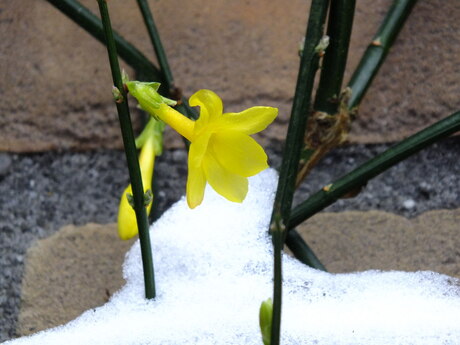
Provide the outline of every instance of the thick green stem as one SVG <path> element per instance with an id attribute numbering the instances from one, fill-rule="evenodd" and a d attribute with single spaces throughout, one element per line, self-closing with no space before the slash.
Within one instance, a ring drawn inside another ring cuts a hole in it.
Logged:
<path id="1" fill-rule="evenodd" d="M 315 101 L 314 110 L 327 113 L 334 116 L 338 111 L 339 99 L 347 60 L 349 45 L 353 22 L 355 6 L 355 0 L 331 0 L 331 4 L 329 12 L 327 34 L 330 40 L 323 59 L 319 84 L 316 95 Z"/>
<path id="2" fill-rule="evenodd" d="M 313 251 L 307 244 L 300 235 L 295 229 L 292 229 L 287 232 L 285 242 L 296 258 L 303 263 L 309 266 L 323 271 L 327 271 L 324 265 L 320 261 Z"/>
<path id="3" fill-rule="evenodd" d="M 51 4 L 61 11 L 81 27 L 102 43 L 105 43 L 104 32 L 101 20 L 85 7 L 75 0 L 46 0 Z M 147 80 L 163 81 L 162 75 L 158 69 L 135 47 L 115 32 L 113 34 L 119 56 L 129 65 L 139 73 Z"/>
<path id="4" fill-rule="evenodd" d="M 145 290 L 146 298 L 150 299 L 155 297 L 155 290 L 154 273 L 148 221 L 146 209 L 144 202 L 144 192 L 138 158 L 130 116 L 126 92 L 123 83 L 117 56 L 116 47 L 111 25 L 106 0 L 98 0 L 104 31 L 106 39 L 106 43 L 113 80 L 115 86 L 118 90 L 121 96 L 116 103 L 127 161 L 132 189 L 133 194 L 134 208 L 139 231 L 139 235 L 144 273 Z"/>
<path id="5" fill-rule="evenodd" d="M 302 182 L 321 158 L 331 149 L 340 144 L 348 131 L 349 118 L 347 113 L 343 112 L 344 107 L 340 105 L 341 101 L 341 90 L 347 59 L 355 7 L 355 0 L 331 0 L 331 5 L 329 10 L 327 36 L 329 37 L 329 44 L 323 53 L 324 55 L 318 89 L 316 93 L 313 118 L 309 118 L 310 124 L 307 128 L 305 144 L 302 154 L 303 158 L 297 176 L 296 187 Z M 322 125 L 315 124 L 325 123 L 324 116 L 332 116 L 327 120 L 330 124 L 328 129 Z"/>
<path id="6" fill-rule="evenodd" d="M 290 219 L 287 225 L 287 229 L 292 229 L 304 221 L 331 204 L 344 195 L 365 185 L 367 181 L 431 144 L 440 139 L 448 136 L 460 130 L 460 111 L 459 111 L 419 132 L 406 139 L 365 163 L 336 181 L 317 192 L 305 201 L 292 210 Z"/>
<path id="7" fill-rule="evenodd" d="M 270 229 L 272 234 L 274 246 L 274 277 L 273 310 L 271 345 L 278 345 L 280 341 L 280 332 L 282 293 L 282 274 L 281 270 L 282 254 L 285 232 L 284 225 L 289 218 L 295 186 L 297 172 L 307 119 L 311 104 L 311 96 L 316 72 L 318 68 L 319 55 L 316 49 L 323 35 L 325 19 L 329 1 L 321 0 L 312 0 L 304 47 L 302 54 L 291 116 L 287 134 L 280 174 Z"/>
<path id="8" fill-rule="evenodd" d="M 138 5 L 142 14 L 143 18 L 145 24 L 153 46 L 161 71 L 163 74 L 169 94 L 168 97 L 174 92 L 174 82 L 173 78 L 161 40 L 157 29 L 155 24 L 154 19 L 149 6 L 146 0 L 137 0 Z"/>
<path id="9" fill-rule="evenodd" d="M 378 71 L 405 22 L 417 0 L 394 0 L 394 1 L 372 41 L 366 50 L 348 85 L 352 91 L 351 97 L 348 102 L 348 107 L 352 109 L 359 105 L 373 79 Z"/>

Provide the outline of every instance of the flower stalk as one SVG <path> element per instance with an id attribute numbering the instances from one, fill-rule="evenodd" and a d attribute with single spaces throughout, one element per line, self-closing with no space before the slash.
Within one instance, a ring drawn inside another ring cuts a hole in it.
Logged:
<path id="1" fill-rule="evenodd" d="M 331 0 L 328 18 L 328 22 L 327 35 L 330 41 L 323 58 L 319 84 L 316 93 L 314 107 L 315 111 L 323 112 L 333 116 L 338 112 L 339 104 L 339 97 L 341 93 L 342 84 L 346 65 L 355 9 L 355 0 Z"/>
<path id="2" fill-rule="evenodd" d="M 359 105 L 372 81 L 380 68 L 396 38 L 403 26 L 417 0 L 394 0 L 392 5 L 385 17 L 380 27 L 363 55 L 358 66 L 352 76 L 348 85 L 351 89 L 351 96 L 348 102 L 348 108 L 353 109 Z"/>
<path id="3" fill-rule="evenodd" d="M 417 152 L 430 145 L 440 139 L 448 136 L 460 130 L 460 111 L 459 111 L 413 135 L 373 158 L 347 174 L 341 178 L 326 186 L 293 209 L 287 227 L 288 229 L 292 229 L 315 214 L 333 203 L 341 197 L 354 190 L 363 186 L 371 179 Z"/>
<path id="4" fill-rule="evenodd" d="M 315 76 L 319 63 L 320 55 L 316 48 L 320 42 L 323 35 L 323 28 L 329 1 L 313 0 L 311 5 L 305 40 L 301 60 L 290 120 L 283 154 L 283 158 L 270 228 L 274 247 L 274 279 L 273 302 L 273 314 L 271 334 L 271 345 L 278 345 L 280 341 L 281 307 L 282 299 L 282 250 L 285 234 L 285 225 L 289 219 L 296 182 L 296 178 L 307 120 L 311 102 L 311 96 Z"/>
<path id="5" fill-rule="evenodd" d="M 285 243 L 289 248 L 297 259 L 301 262 L 313 268 L 327 272 L 326 267 L 324 266 L 316 255 L 295 229 L 290 229 L 286 234 Z"/>
<path id="6" fill-rule="evenodd" d="M 144 275 L 145 292 L 146 298 L 151 299 L 155 297 L 155 293 L 154 271 L 150 239 L 148 221 L 144 197 L 144 192 L 138 158 L 130 116 L 127 97 L 122 78 L 118 61 L 115 41 L 113 35 L 107 4 L 105 0 L 98 0 L 98 3 L 104 30 L 107 48 L 113 81 L 121 96 L 116 103 L 125 150 L 127 160 L 133 195 L 133 201 L 136 218 L 139 229 L 139 238 L 140 242 Z"/>
<path id="7" fill-rule="evenodd" d="M 297 177 L 296 185 L 299 186 L 317 163 L 332 149 L 343 142 L 347 137 L 350 126 L 350 115 L 348 109 L 345 105 L 348 96 L 347 91 L 342 91 L 342 84 L 346 65 L 355 9 L 355 0 L 331 0 L 328 18 L 327 36 L 329 43 L 327 47 L 323 52 L 324 56 L 322 62 L 320 78 L 314 104 L 314 110 L 308 121 L 305 142 L 302 152 L 301 164 Z"/>

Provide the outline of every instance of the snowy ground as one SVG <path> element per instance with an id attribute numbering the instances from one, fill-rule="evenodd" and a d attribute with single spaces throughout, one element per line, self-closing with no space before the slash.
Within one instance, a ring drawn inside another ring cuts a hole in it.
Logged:
<path id="1" fill-rule="evenodd" d="M 230 203 L 207 188 L 204 204 L 191 211 L 182 198 L 151 227 L 158 295 L 154 301 L 146 301 L 143 297 L 143 283 L 138 241 L 128 254 L 124 267 L 124 273 L 127 283 L 106 305 L 88 312 L 66 325 L 25 338 L 9 341 L 4 345 L 61 344 L 123 345 L 154 344 L 261 344 L 258 322 L 258 309 L 261 302 L 272 295 L 272 246 L 266 232 L 270 216 L 276 181 L 276 172 L 268 169 L 250 180 L 250 190 L 247 198 L 243 204 Z M 352 274 L 330 274 L 311 269 L 286 256 L 284 262 L 284 301 L 282 331 L 283 344 L 377 344 L 459 344 L 460 289 L 458 280 L 432 272 L 407 273 L 374 271 Z"/>

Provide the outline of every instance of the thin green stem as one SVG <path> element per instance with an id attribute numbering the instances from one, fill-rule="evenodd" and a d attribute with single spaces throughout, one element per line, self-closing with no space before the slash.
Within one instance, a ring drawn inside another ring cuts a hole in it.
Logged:
<path id="1" fill-rule="evenodd" d="M 272 233 L 272 237 L 274 246 L 274 279 L 273 302 L 274 300 L 273 308 L 272 323 L 271 334 L 271 338 L 270 345 L 279 345 L 280 341 L 281 310 L 282 296 L 282 252 L 284 240 L 284 231 L 276 231 Z"/>
<path id="2" fill-rule="evenodd" d="M 284 225 L 289 218 L 295 186 L 297 172 L 307 119 L 311 104 L 311 95 L 320 57 L 316 49 L 323 35 L 325 19 L 329 2 L 324 0 L 313 0 L 311 6 L 299 71 L 291 116 L 287 134 L 280 174 L 270 228 L 274 245 L 274 276 L 273 311 L 271 345 L 280 345 L 280 330 L 282 295 L 282 248 L 284 243 L 285 229 Z"/>
<path id="3" fill-rule="evenodd" d="M 46 0 L 51 4 L 61 11 L 81 27 L 102 43 L 105 43 L 104 32 L 102 24 L 100 19 L 76 0 Z M 135 47 L 114 31 L 113 35 L 115 40 L 118 53 L 121 58 L 147 80 L 163 81 L 162 75 L 158 69 Z"/>
<path id="4" fill-rule="evenodd" d="M 346 65 L 355 9 L 355 0 L 331 0 L 330 11 L 329 9 L 327 36 L 330 40 L 323 59 L 319 84 L 316 95 L 314 110 L 327 113 L 334 116 L 338 111 L 339 99 Z"/>
<path id="5" fill-rule="evenodd" d="M 296 258 L 303 263 L 309 266 L 323 271 L 327 271 L 325 267 L 313 251 L 303 239 L 300 235 L 295 229 L 292 229 L 287 232 L 285 242 Z"/>
<path id="6" fill-rule="evenodd" d="M 169 95 L 174 92 L 174 82 L 173 78 L 166 55 L 157 29 L 154 20 L 152 13 L 148 4 L 146 0 L 137 0 L 138 5 L 140 9 L 145 24 L 153 46 L 155 53 L 166 83 L 167 88 L 169 91 Z"/>
<path id="7" fill-rule="evenodd" d="M 114 84 L 121 94 L 116 104 L 118 113 L 129 172 L 133 195 L 135 213 L 138 226 L 144 274 L 145 290 L 146 298 L 150 299 L 155 297 L 155 288 L 153 264 L 148 221 L 146 209 L 144 202 L 144 192 L 133 131 L 130 116 L 126 92 L 123 83 L 118 62 L 118 58 L 107 6 L 106 0 L 98 0 L 99 7 L 106 39 L 106 43 L 112 75 Z"/>
<path id="8" fill-rule="evenodd" d="M 460 130 L 460 111 L 459 111 L 411 136 L 365 163 L 336 181 L 317 192 L 305 201 L 293 209 L 291 216 L 287 225 L 287 229 L 292 229 L 304 221 L 331 204 L 344 195 L 363 186 L 369 180 L 417 152 L 440 139 L 448 136 Z"/>
<path id="9" fill-rule="evenodd" d="M 417 0 L 394 0 L 394 1 L 372 41 L 366 50 L 348 85 L 351 89 L 352 93 L 347 106 L 352 109 L 359 105 L 367 90 L 387 55 L 396 38 L 403 26 Z"/>

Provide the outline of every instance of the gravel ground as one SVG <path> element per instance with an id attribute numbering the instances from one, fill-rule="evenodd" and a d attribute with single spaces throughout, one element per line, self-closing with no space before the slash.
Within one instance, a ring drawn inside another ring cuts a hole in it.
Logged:
<path id="1" fill-rule="evenodd" d="M 35 240 L 49 236 L 66 224 L 82 225 L 88 222 L 105 223 L 115 222 L 119 196 L 128 181 L 124 153 L 117 151 L 99 151 L 82 153 L 56 152 L 28 155 L 0 154 L 0 342 L 15 336 L 15 325 L 20 299 L 20 290 L 25 251 Z M 460 165 L 458 154 L 460 150 L 460 137 L 448 139 L 434 145 L 372 180 L 356 198 L 341 200 L 326 210 L 331 211 L 356 210 L 385 210 L 408 217 L 413 217 L 427 210 L 460 207 Z M 352 145 L 335 150 L 322 161 L 296 195 L 296 203 L 366 160 L 385 150 L 389 145 Z M 156 198 L 160 211 L 165 210 L 185 192 L 186 154 L 181 149 L 164 153 L 157 163 L 156 169 L 159 191 Z M 281 149 L 279 144 L 274 144 L 269 151 L 273 166 L 279 166 Z"/>

